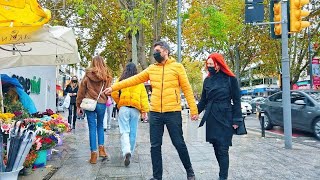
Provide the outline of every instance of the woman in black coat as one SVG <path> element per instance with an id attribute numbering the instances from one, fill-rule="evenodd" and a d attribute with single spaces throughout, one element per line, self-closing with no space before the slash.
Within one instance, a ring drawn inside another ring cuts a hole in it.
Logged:
<path id="1" fill-rule="evenodd" d="M 65 95 L 69 94 L 70 98 L 69 114 L 68 118 L 68 122 L 71 126 L 72 124 L 72 128 L 75 129 L 75 125 L 77 117 L 77 114 L 76 101 L 79 85 L 78 79 L 77 76 L 72 76 L 70 83 L 67 86 L 64 92 L 64 96 Z M 72 119 L 72 123 L 71 121 Z"/>
<path id="2" fill-rule="evenodd" d="M 228 178 L 229 158 L 229 146 L 232 146 L 232 137 L 235 129 L 243 123 L 241 110 L 240 91 L 237 80 L 225 62 L 222 55 L 217 53 L 213 53 L 208 58 L 206 62 L 206 68 L 209 72 L 208 77 L 204 80 L 203 89 L 200 102 L 198 104 L 198 110 L 200 114 L 205 108 L 205 113 L 199 126 L 200 128 L 206 122 L 206 141 L 212 144 L 214 148 L 216 158 L 220 167 L 219 178 L 220 180 L 224 180 Z"/>

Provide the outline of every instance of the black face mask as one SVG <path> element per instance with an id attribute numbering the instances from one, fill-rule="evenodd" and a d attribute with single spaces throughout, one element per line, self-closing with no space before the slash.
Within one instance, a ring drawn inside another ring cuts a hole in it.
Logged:
<path id="1" fill-rule="evenodd" d="M 77 83 L 79 81 L 76 80 L 72 80 L 72 83 Z"/>
<path id="2" fill-rule="evenodd" d="M 209 70 L 210 75 L 215 75 L 217 73 L 214 67 L 208 67 L 208 72 Z"/>
<path id="3" fill-rule="evenodd" d="M 164 59 L 165 58 L 161 56 L 160 52 L 155 52 L 153 55 L 155 60 L 159 63 L 161 63 Z"/>

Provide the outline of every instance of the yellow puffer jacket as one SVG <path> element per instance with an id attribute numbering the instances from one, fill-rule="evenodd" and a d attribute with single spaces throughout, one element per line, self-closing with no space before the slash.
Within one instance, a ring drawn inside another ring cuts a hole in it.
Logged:
<path id="1" fill-rule="evenodd" d="M 122 89 L 121 88 L 121 93 L 119 98 L 119 91 L 113 91 L 111 95 L 117 104 L 118 109 L 119 108 L 123 106 L 130 106 L 134 107 L 140 111 L 141 113 L 148 112 L 149 112 L 149 105 L 147 93 L 145 88 L 143 84 L 139 84 L 134 86 Z"/>
<path id="2" fill-rule="evenodd" d="M 197 108 L 191 87 L 188 80 L 185 70 L 182 64 L 178 63 L 172 58 L 171 58 L 167 60 L 165 64 L 157 63 L 151 65 L 146 69 L 140 73 L 127 79 L 112 85 L 112 90 L 117 91 L 121 89 L 139 84 L 150 80 L 150 82 L 152 89 L 151 101 L 150 106 L 151 106 L 150 110 L 156 112 L 166 112 L 181 111 L 181 107 L 180 100 L 181 102 L 180 91 L 180 86 L 186 98 L 192 114 L 193 115 L 199 114 Z"/>

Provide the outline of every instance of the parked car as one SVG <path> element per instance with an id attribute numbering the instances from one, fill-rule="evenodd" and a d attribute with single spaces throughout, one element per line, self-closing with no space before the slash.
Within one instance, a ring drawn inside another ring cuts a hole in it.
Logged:
<path id="1" fill-rule="evenodd" d="M 320 140 L 320 91 L 308 90 L 304 91 L 299 90 L 299 91 L 290 91 L 291 101 L 291 105 L 292 129 L 298 129 L 304 131 L 313 133 L 316 138 Z M 283 126 L 283 109 L 282 96 L 282 92 L 278 92 L 271 96 L 266 99 L 265 103 L 261 104 L 258 109 L 263 110 L 265 114 L 264 118 L 265 124 L 264 122 L 264 127 L 269 130 L 273 128 L 273 126 Z M 259 111 L 259 118 L 261 115 L 260 110 Z"/>
<path id="2" fill-rule="evenodd" d="M 241 101 L 241 108 L 244 109 L 245 109 L 247 115 L 250 115 L 252 112 L 252 106 L 247 102 Z"/>
<path id="3" fill-rule="evenodd" d="M 256 113 L 257 111 L 257 105 L 259 105 L 263 103 L 264 103 L 264 102 L 266 98 L 264 97 L 257 97 L 255 98 L 250 101 L 250 104 L 252 108 L 252 113 Z"/>
<path id="4" fill-rule="evenodd" d="M 245 102 L 249 102 L 253 99 L 252 96 L 242 96 L 241 99 L 241 101 Z"/>
<path id="5" fill-rule="evenodd" d="M 243 105 L 241 105 L 241 108 L 243 120 L 244 120 L 247 115 L 247 108 Z"/>

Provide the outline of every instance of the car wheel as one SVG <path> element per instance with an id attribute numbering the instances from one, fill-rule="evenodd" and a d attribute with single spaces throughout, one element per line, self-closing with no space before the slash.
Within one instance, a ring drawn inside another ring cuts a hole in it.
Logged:
<path id="1" fill-rule="evenodd" d="M 316 138 L 320 140 L 320 120 L 318 117 L 318 120 L 317 118 L 313 124 L 313 132 Z"/>
<path id="2" fill-rule="evenodd" d="M 273 124 L 272 124 L 268 114 L 266 113 L 265 112 L 264 119 L 264 128 L 267 130 L 269 130 L 273 128 Z M 261 119 L 260 120 L 261 122 Z"/>

